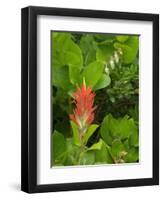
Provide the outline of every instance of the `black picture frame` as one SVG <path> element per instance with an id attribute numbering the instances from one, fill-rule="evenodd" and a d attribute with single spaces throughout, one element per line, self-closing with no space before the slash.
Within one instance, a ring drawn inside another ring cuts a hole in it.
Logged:
<path id="1" fill-rule="evenodd" d="M 38 7 L 31 6 L 22 9 L 21 14 L 21 63 L 21 102 L 21 190 L 29 193 L 76 190 L 91 189 L 109 188 L 122 187 L 155 185 L 159 185 L 159 14 L 132 13 L 124 12 L 103 11 L 95 10 L 69 9 L 63 8 Z M 56 184 L 38 185 L 37 182 L 37 47 L 37 15 L 50 15 L 61 16 L 82 17 L 93 18 L 116 19 L 130 20 L 149 21 L 153 22 L 153 177 L 151 178 L 132 179 L 124 180 L 100 181 L 92 182 L 70 183 Z"/>

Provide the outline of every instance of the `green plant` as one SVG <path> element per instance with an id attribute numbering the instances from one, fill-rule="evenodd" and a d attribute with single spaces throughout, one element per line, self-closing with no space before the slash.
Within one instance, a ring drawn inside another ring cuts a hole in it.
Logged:
<path id="1" fill-rule="evenodd" d="M 139 162 L 139 132 L 138 127 L 139 123 L 138 114 L 138 107 L 139 81 L 138 74 L 139 70 L 138 59 L 138 54 L 139 40 L 138 36 L 122 35 L 96 34 L 88 34 L 53 32 L 51 37 L 52 47 L 52 89 L 53 117 L 52 150 L 52 165 L 84 165 L 106 163 L 118 163 Z M 95 108 L 92 104 L 95 103 Z"/>

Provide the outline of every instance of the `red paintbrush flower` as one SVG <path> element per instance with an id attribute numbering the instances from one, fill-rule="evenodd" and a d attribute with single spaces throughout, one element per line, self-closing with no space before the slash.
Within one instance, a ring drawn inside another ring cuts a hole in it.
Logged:
<path id="1" fill-rule="evenodd" d="M 87 130 L 88 126 L 93 122 L 94 118 L 94 112 L 96 108 L 96 106 L 93 106 L 95 94 L 92 90 L 91 87 L 87 87 L 85 86 L 87 85 L 83 84 L 80 89 L 79 86 L 77 90 L 73 95 L 74 102 L 75 104 L 75 108 L 73 112 L 74 113 L 70 115 L 70 119 L 75 122 L 78 127 L 79 131 L 79 133 L 83 135 Z"/>

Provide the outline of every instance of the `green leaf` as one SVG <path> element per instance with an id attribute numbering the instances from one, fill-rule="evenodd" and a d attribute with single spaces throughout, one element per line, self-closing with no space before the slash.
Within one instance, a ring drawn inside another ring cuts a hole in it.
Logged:
<path id="1" fill-rule="evenodd" d="M 135 147 L 131 148 L 128 152 L 128 153 L 125 158 L 125 162 L 128 163 L 137 162 L 139 159 L 139 153 L 138 148 L 133 148 Z"/>
<path id="2" fill-rule="evenodd" d="M 63 66 L 59 68 L 54 68 L 52 72 L 52 81 L 53 85 L 59 88 L 62 88 L 64 90 L 68 90 L 70 88 L 69 73 L 68 68 L 67 66 Z"/>
<path id="3" fill-rule="evenodd" d="M 133 131 L 135 131 L 136 126 L 133 119 L 128 117 L 129 116 L 125 116 L 122 118 L 116 119 L 110 114 L 104 118 L 104 119 L 101 126 L 100 133 L 105 142 L 110 145 L 112 141 L 112 138 L 126 139 L 129 138 Z"/>
<path id="4" fill-rule="evenodd" d="M 92 151 L 88 152 L 87 150 L 86 152 L 82 152 L 80 155 L 79 160 L 79 164 L 82 165 L 89 165 L 94 164 L 95 160 L 95 153 Z"/>
<path id="5" fill-rule="evenodd" d="M 80 73 L 81 70 L 83 66 L 83 60 L 82 53 L 78 45 L 73 42 L 71 34 L 67 33 L 52 33 L 52 71 L 54 75 L 52 77 L 54 83 L 59 80 L 61 79 L 64 85 L 59 84 L 59 88 L 60 87 L 64 88 L 67 82 L 70 84 L 70 81 L 72 84 L 76 84 L 78 80 Z M 60 67 L 65 68 L 66 66 L 67 72 L 63 71 L 65 80 L 65 82 L 63 81 L 63 77 L 62 72 L 58 71 Z M 53 84 L 56 86 L 58 86 L 58 84 Z M 57 76 L 56 78 L 56 74 L 57 72 Z M 57 79 L 57 80 L 54 79 L 58 78 Z"/>
<path id="6" fill-rule="evenodd" d="M 103 42 L 108 41 L 112 42 L 115 38 L 115 36 L 114 35 L 106 34 L 95 34 L 94 37 L 98 39 L 99 42 Z"/>
<path id="7" fill-rule="evenodd" d="M 128 139 L 123 142 L 124 147 L 127 152 L 129 151 L 130 147 Z"/>
<path id="8" fill-rule="evenodd" d="M 86 150 L 88 151 L 93 150 L 100 150 L 103 143 L 101 138 L 99 141 L 100 142 L 95 143 L 90 147 Z"/>
<path id="9" fill-rule="evenodd" d="M 79 134 L 78 128 L 76 124 L 72 121 L 70 122 L 71 124 L 73 135 L 74 144 L 80 146 L 81 146 L 81 144 Z"/>
<path id="10" fill-rule="evenodd" d="M 121 137 L 118 135 L 120 135 L 119 132 L 120 128 L 119 127 L 119 120 L 114 118 L 110 113 L 109 115 L 105 116 L 105 117 L 101 125 L 100 133 L 105 142 L 109 145 L 111 145 L 113 140 L 113 138 Z"/>
<path id="11" fill-rule="evenodd" d="M 112 144 L 111 151 L 111 152 L 115 159 L 119 158 L 119 157 L 121 153 L 121 152 L 125 151 L 125 148 L 123 144 L 119 139 L 115 139 Z"/>
<path id="12" fill-rule="evenodd" d="M 91 86 L 93 88 L 101 77 L 102 76 L 103 68 L 103 64 L 100 62 L 95 61 L 95 62 L 90 63 L 86 68 L 85 66 L 82 76 L 83 77 L 85 78 L 86 84 L 87 86 Z"/>
<path id="13" fill-rule="evenodd" d="M 139 145 L 139 137 L 137 128 L 135 126 L 135 130 L 133 127 L 132 133 L 129 139 L 129 142 L 130 146 L 138 147 Z"/>
<path id="14" fill-rule="evenodd" d="M 114 163 L 113 158 L 111 156 L 110 151 L 110 147 L 103 141 L 102 140 L 101 149 L 95 151 L 95 156 L 96 164 L 101 163 Z"/>
<path id="15" fill-rule="evenodd" d="M 69 90 L 67 94 L 69 95 L 69 97 L 73 98 L 73 94 L 76 90 L 76 86 L 75 85 L 71 85 L 71 88 L 70 86 Z"/>
<path id="16" fill-rule="evenodd" d="M 123 63 L 128 64 L 132 62 L 133 62 L 133 61 L 136 57 L 138 51 L 139 43 L 139 37 L 137 36 L 130 36 L 126 42 L 122 44 L 123 43 L 114 43 L 114 47 L 117 49 L 121 49 L 122 51 L 122 59 Z"/>
<path id="17" fill-rule="evenodd" d="M 134 121 L 131 117 L 129 120 L 128 116 L 126 116 L 124 117 L 120 119 L 119 118 L 119 122 L 117 132 L 121 139 L 124 139 L 129 138 L 130 134 L 131 136 L 132 131 L 135 127 Z"/>
<path id="18" fill-rule="evenodd" d="M 82 51 L 83 56 L 84 60 L 84 66 L 86 66 L 90 63 L 94 61 L 95 61 L 96 57 L 96 50 L 97 46 L 95 41 L 94 40 L 93 36 L 89 34 L 86 34 L 85 36 L 85 34 L 81 37 L 79 45 Z"/>
<path id="19" fill-rule="evenodd" d="M 95 160 L 96 164 L 103 163 L 112 163 L 114 162 L 112 157 L 111 156 L 110 151 L 110 147 L 101 139 L 100 138 L 99 142 L 95 143 L 90 147 L 86 150 L 88 151 L 92 151 L 95 152 Z"/>
<path id="20" fill-rule="evenodd" d="M 84 135 L 83 140 L 83 142 L 86 146 L 88 139 L 89 141 L 89 139 L 93 134 L 98 127 L 100 125 L 93 124 L 91 125 L 90 125 L 88 129 L 87 130 L 87 131 Z"/>
<path id="21" fill-rule="evenodd" d="M 64 165 L 69 166 L 73 165 L 77 165 L 78 163 L 78 158 L 80 154 L 80 147 L 76 146 L 74 143 L 74 142 L 72 138 L 67 138 L 66 141 L 67 155 L 66 159 L 64 163 Z"/>
<path id="22" fill-rule="evenodd" d="M 112 136 L 110 130 L 109 116 L 106 116 L 103 121 L 101 126 L 100 133 L 105 142 L 109 145 L 113 144 L 112 143 Z"/>
<path id="23" fill-rule="evenodd" d="M 78 67 L 74 65 L 69 65 L 69 76 L 70 82 L 76 86 L 76 84 L 80 84 L 80 78 L 79 80 L 80 74 L 81 69 Z"/>
<path id="24" fill-rule="evenodd" d="M 59 67 L 65 65 L 74 65 L 81 68 L 83 66 L 83 62 L 82 55 L 81 51 L 78 45 L 74 43 L 71 37 L 72 37 L 70 33 L 58 33 L 57 36 L 54 32 L 52 35 L 52 63 L 53 67 Z"/>
<path id="25" fill-rule="evenodd" d="M 105 64 L 107 64 L 110 60 L 111 56 L 113 55 L 114 49 L 113 45 L 111 44 L 107 45 L 103 45 L 99 46 L 98 50 L 97 48 L 96 57 L 97 61 L 101 61 L 102 62 Z"/>
<path id="26" fill-rule="evenodd" d="M 129 36 L 125 35 L 118 35 L 120 36 L 116 36 L 116 38 L 118 41 L 123 43 L 124 42 L 127 40 L 128 40 Z"/>
<path id="27" fill-rule="evenodd" d="M 52 135 L 52 151 L 53 163 L 54 165 L 60 163 L 62 163 L 64 161 L 66 149 L 66 144 L 64 136 L 62 134 L 55 130 L 53 134 Z"/>
<path id="28" fill-rule="evenodd" d="M 103 74 L 97 83 L 94 87 L 94 88 L 92 89 L 97 90 L 107 87 L 109 84 L 110 86 L 111 80 L 109 76 L 110 75 Z"/>

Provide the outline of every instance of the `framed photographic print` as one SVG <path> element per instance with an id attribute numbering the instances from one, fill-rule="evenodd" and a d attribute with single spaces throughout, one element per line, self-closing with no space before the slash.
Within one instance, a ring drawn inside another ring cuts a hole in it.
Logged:
<path id="1" fill-rule="evenodd" d="M 105 11 L 39 7 L 30 6 L 22 9 L 22 158 L 22 190 L 29 193 L 74 190 L 106 188 L 151 185 L 159 185 L 159 16 L 155 14 L 133 13 Z"/>

